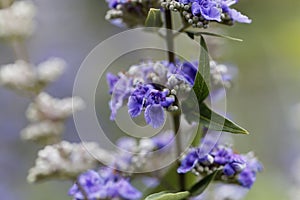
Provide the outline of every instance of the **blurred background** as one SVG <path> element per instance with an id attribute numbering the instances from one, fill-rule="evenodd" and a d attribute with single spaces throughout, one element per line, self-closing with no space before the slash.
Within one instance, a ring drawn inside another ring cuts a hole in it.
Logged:
<path id="1" fill-rule="evenodd" d="M 227 95 L 228 111 L 238 123 L 249 130 L 252 135 L 246 136 L 234 136 L 236 148 L 242 153 L 253 149 L 265 166 L 264 172 L 258 175 L 258 179 L 246 199 L 265 200 L 263 199 L 282 200 L 288 199 L 287 193 L 292 183 L 294 161 L 300 156 L 299 133 L 295 125 L 300 119 L 295 119 L 296 115 L 295 105 L 300 102 L 300 0 L 267 0 L 263 1 L 255 0 L 241 0 L 235 7 L 253 19 L 253 23 L 249 25 L 237 24 L 233 27 L 222 27 L 228 35 L 244 39 L 242 43 L 230 41 L 222 44 L 222 55 L 217 58 L 218 62 L 231 63 L 238 66 L 239 72 L 233 88 Z M 36 64 L 52 56 L 61 57 L 66 60 L 69 66 L 65 74 L 46 90 L 58 97 L 71 96 L 75 75 L 84 58 L 96 45 L 110 36 L 123 30 L 112 25 L 104 19 L 107 6 L 104 0 L 50 0 L 35 0 L 38 10 L 37 21 L 38 25 L 36 33 L 27 42 L 31 61 Z M 36 185 L 31 185 L 26 182 L 27 171 L 34 163 L 38 147 L 31 143 L 20 141 L 19 132 L 27 124 L 24 113 L 29 101 L 4 88 L 0 88 L 0 186 L 1 200 L 39 200 L 68 199 L 67 192 L 72 183 L 52 181 Z M 7 44 L 0 42 L 0 65 L 14 62 L 13 53 Z M 71 141 L 79 141 L 72 118 L 70 119 L 64 137 Z M 295 195 L 294 200 L 300 199 Z"/>

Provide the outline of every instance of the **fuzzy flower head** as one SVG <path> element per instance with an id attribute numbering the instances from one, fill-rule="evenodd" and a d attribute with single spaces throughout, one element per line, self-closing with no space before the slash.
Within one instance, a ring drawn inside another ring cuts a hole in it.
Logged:
<path id="1" fill-rule="evenodd" d="M 186 23 L 191 25 L 194 27 L 203 28 L 207 28 L 210 21 L 212 21 L 224 24 L 231 25 L 235 22 L 244 23 L 251 23 L 251 20 L 246 16 L 242 14 L 236 10 L 229 7 L 237 2 L 237 0 L 170 0 L 172 1 L 166 0 L 162 0 L 162 7 L 166 8 L 171 10 L 180 12 L 186 21 Z"/>
<path id="2" fill-rule="evenodd" d="M 25 128 L 21 130 L 21 139 L 36 142 L 42 144 L 52 144 L 60 140 L 62 133 L 64 130 L 64 123 L 61 121 L 42 120 L 44 121 L 42 121 L 30 124 Z"/>
<path id="3" fill-rule="evenodd" d="M 116 145 L 118 146 L 119 150 L 115 156 L 115 161 L 112 166 L 113 167 L 121 171 L 131 172 L 142 171 L 148 171 L 148 169 L 152 169 L 156 166 L 160 166 L 162 160 L 166 156 L 170 156 L 170 153 L 172 153 L 172 142 L 175 137 L 173 131 L 166 131 L 159 134 L 153 137 L 149 138 L 143 138 L 139 140 L 129 137 L 123 137 L 116 141 Z"/>
<path id="4" fill-rule="evenodd" d="M 78 200 L 83 200 L 87 198 L 89 200 L 100 199 L 98 200 L 110 199 L 114 199 L 135 200 L 140 199 L 142 195 L 140 191 L 139 191 L 130 184 L 129 180 L 123 177 L 119 174 L 113 170 L 109 168 L 101 168 L 98 172 L 91 170 L 84 173 L 79 176 L 77 182 L 71 187 L 68 194 Z"/>
<path id="5" fill-rule="evenodd" d="M 88 143 L 82 144 L 70 143 L 66 141 L 59 142 L 61 143 L 46 146 L 46 147 L 38 152 L 38 158 L 36 159 L 35 166 L 29 170 L 29 174 L 27 178 L 29 182 L 36 182 L 40 181 L 54 178 L 67 179 L 71 179 L 75 177 L 82 172 L 95 167 L 98 162 L 89 152 L 94 152 L 100 148 L 96 143 Z"/>
<path id="6" fill-rule="evenodd" d="M 106 14 L 105 18 L 111 22 L 111 23 L 121 27 L 123 26 L 132 27 L 139 26 L 143 26 L 145 23 L 146 18 L 151 7 L 152 8 L 159 8 L 160 6 L 160 1 L 158 0 L 107 0 L 108 5 L 110 9 Z"/>
<path id="7" fill-rule="evenodd" d="M 58 58 L 51 58 L 43 62 L 36 66 L 36 67 L 22 60 L 18 60 L 14 63 L 1 66 L 0 71 L 0 84 L 8 88 L 15 90 L 19 92 L 29 92 L 38 93 L 45 87 L 50 83 L 58 79 L 64 71 L 66 66 L 66 62 L 62 59 Z"/>
<path id="8" fill-rule="evenodd" d="M 200 148 L 196 148 L 189 151 L 186 156 L 182 159 L 181 164 L 177 171 L 179 173 L 186 173 L 190 171 L 194 172 L 197 175 L 202 175 L 204 176 L 213 172 L 219 169 L 219 174 L 216 178 L 225 183 L 235 183 L 240 185 L 246 188 L 251 188 L 254 183 L 256 179 L 256 174 L 262 170 L 262 166 L 260 162 L 254 157 L 253 152 L 245 155 L 236 153 L 229 147 L 218 144 L 207 154 L 201 153 Z"/>
<path id="9" fill-rule="evenodd" d="M 17 37 L 27 37 L 31 35 L 34 31 L 35 29 L 35 25 L 34 18 L 36 14 L 36 9 L 33 3 L 29 1 L 15 1 L 10 7 L 2 9 L 0 9 L 0 37 L 6 38 Z"/>
<path id="10" fill-rule="evenodd" d="M 178 60 L 174 64 L 164 61 L 160 61 L 154 62 L 150 61 L 131 66 L 127 72 L 115 75 L 110 73 L 107 74 L 107 82 L 111 96 L 109 104 L 111 111 L 111 120 L 115 119 L 117 112 L 126 102 L 128 107 L 128 112 L 131 117 L 136 117 L 143 114 L 146 122 L 154 128 L 158 128 L 162 126 L 165 120 L 165 111 L 174 112 L 178 111 L 177 99 L 180 102 L 186 99 L 186 98 L 192 89 L 197 71 L 198 62 L 182 62 Z M 227 69 L 225 65 L 220 65 L 214 62 L 215 63 L 211 63 L 211 76 L 213 89 L 212 94 L 216 88 L 217 89 L 221 87 L 229 87 L 231 78 L 228 74 Z"/>

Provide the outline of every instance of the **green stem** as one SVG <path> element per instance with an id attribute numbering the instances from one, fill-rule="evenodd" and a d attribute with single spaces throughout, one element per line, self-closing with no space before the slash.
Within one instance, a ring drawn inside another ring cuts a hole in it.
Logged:
<path id="1" fill-rule="evenodd" d="M 172 31 L 173 29 L 171 11 L 167 9 L 165 11 L 165 21 L 166 29 L 168 29 L 166 33 L 166 40 L 168 52 L 168 59 L 169 63 L 175 63 L 174 44 L 173 35 Z M 180 115 L 181 117 L 180 108 L 179 111 L 172 114 L 173 119 L 174 133 L 177 135 L 176 140 L 177 157 L 179 157 L 182 151 L 181 142 L 179 131 L 180 127 Z M 183 174 L 178 174 L 178 181 L 180 190 L 183 191 L 185 190 L 185 175 Z M 175 104 L 179 106 L 178 102 L 177 98 Z M 178 162 L 178 166 L 180 166 L 180 162 Z"/>
<path id="2" fill-rule="evenodd" d="M 166 40 L 168 52 L 168 59 L 170 63 L 174 63 L 175 62 L 174 47 L 173 35 L 172 30 L 173 30 L 172 21 L 171 11 L 166 9 L 165 12 L 165 21 L 166 29 L 168 29 L 166 33 Z"/>

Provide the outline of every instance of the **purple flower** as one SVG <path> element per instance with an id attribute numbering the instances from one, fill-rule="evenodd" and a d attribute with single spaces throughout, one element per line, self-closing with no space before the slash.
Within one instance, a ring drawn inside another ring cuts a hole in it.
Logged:
<path id="1" fill-rule="evenodd" d="M 118 4 L 118 0 L 108 0 L 107 3 L 108 1 L 109 8 L 112 8 L 110 9 L 115 8 L 116 8 L 116 7 Z"/>
<path id="2" fill-rule="evenodd" d="M 149 85 L 139 85 L 130 96 L 129 98 L 128 105 L 128 111 L 131 117 L 136 117 L 141 114 L 143 108 L 145 108 L 145 111 L 144 116 L 147 123 L 148 124 L 150 124 L 153 128 L 157 128 L 163 125 L 165 117 L 164 108 L 166 108 L 170 106 L 175 100 L 174 96 L 169 96 L 169 91 L 167 90 L 162 91 L 155 89 L 152 85 L 148 84 Z"/>
<path id="3" fill-rule="evenodd" d="M 115 85 L 119 79 L 119 77 L 111 73 L 107 73 L 106 77 L 108 86 L 109 86 L 109 94 L 112 94 L 113 90 Z"/>
<path id="4" fill-rule="evenodd" d="M 237 154 L 233 154 L 231 158 L 231 161 L 227 163 L 224 167 L 223 171 L 225 175 L 230 176 L 231 176 L 237 173 L 242 171 L 242 170 L 246 168 L 246 160 L 241 155 Z"/>
<path id="5" fill-rule="evenodd" d="M 189 62 L 184 62 L 180 68 L 180 73 L 182 73 L 182 74 L 191 85 L 194 85 L 194 80 L 196 76 L 197 70 L 197 66 L 196 68 L 197 63 L 196 62 L 194 66 L 194 64 Z"/>
<path id="6" fill-rule="evenodd" d="M 118 194 L 125 199 L 131 200 L 140 199 L 142 196 L 141 192 L 139 191 L 130 184 L 127 180 L 123 179 L 121 179 L 118 183 L 117 185 L 118 189 Z"/>
<path id="7" fill-rule="evenodd" d="M 198 163 L 200 163 L 202 165 L 208 166 L 212 164 L 213 164 L 214 160 L 214 158 L 209 154 L 204 155 L 203 157 L 199 157 Z"/>
<path id="8" fill-rule="evenodd" d="M 144 113 L 145 117 L 146 123 L 151 125 L 154 128 L 158 128 L 163 125 L 164 121 L 165 115 L 163 107 L 159 104 L 154 104 L 146 107 L 145 114 Z"/>
<path id="9" fill-rule="evenodd" d="M 133 86 L 131 77 L 129 78 L 122 74 L 119 79 L 118 81 L 113 84 L 112 93 L 112 97 L 110 102 L 109 103 L 110 108 L 111 110 L 111 114 L 110 119 L 113 120 L 115 119 L 117 112 L 117 110 L 123 106 L 123 102 L 130 94 Z"/>
<path id="10" fill-rule="evenodd" d="M 171 132 L 165 132 L 167 133 L 160 134 L 152 138 L 152 140 L 155 145 L 157 149 L 161 149 L 168 145 L 174 138 L 175 137 L 173 132 L 169 131 Z"/>
<path id="11" fill-rule="evenodd" d="M 192 4 L 191 10 L 193 15 L 197 15 L 201 14 L 206 20 L 214 20 L 220 22 L 221 20 L 221 15 L 218 5 L 215 1 L 211 0 L 200 0 L 198 1 L 194 1 Z"/>
<path id="12" fill-rule="evenodd" d="M 229 15 L 232 20 L 240 23 L 250 23 L 253 21 L 250 19 L 246 16 L 242 14 L 238 11 L 234 9 L 229 9 L 228 12 Z"/>
<path id="13" fill-rule="evenodd" d="M 82 200 L 84 199 L 84 195 L 82 193 L 78 185 L 79 183 L 81 187 L 85 192 L 88 196 L 88 199 L 104 198 L 106 196 L 103 192 L 101 186 L 103 183 L 103 181 L 98 173 L 94 171 L 90 170 L 80 175 L 78 179 L 78 183 L 73 185 L 69 191 L 69 195 L 74 197 L 75 199 Z"/>
<path id="14" fill-rule="evenodd" d="M 238 176 L 238 182 L 243 186 L 247 188 L 251 188 L 254 183 L 256 179 L 256 172 L 255 174 L 252 170 L 248 169 L 246 169 L 242 171 Z"/>
<path id="15" fill-rule="evenodd" d="M 146 96 L 151 88 L 152 89 L 154 88 L 150 85 L 139 85 L 129 97 L 128 102 L 128 111 L 131 117 L 136 117 L 141 114 L 144 104 Z"/>
<path id="16" fill-rule="evenodd" d="M 185 157 L 181 162 L 181 165 L 177 170 L 178 173 L 186 173 L 190 171 L 194 168 L 197 163 L 199 158 L 198 151 L 197 149 L 192 149 Z"/>
<path id="17" fill-rule="evenodd" d="M 233 168 L 230 164 L 226 164 L 224 167 L 223 172 L 226 176 L 233 176 L 235 174 L 235 170 Z"/>
<path id="18" fill-rule="evenodd" d="M 132 186 L 128 181 L 128 180 L 115 173 L 112 169 L 108 168 L 102 168 L 98 173 L 92 170 L 90 170 L 80 175 L 78 179 L 78 183 L 75 183 L 71 188 L 68 194 L 76 199 L 81 200 L 85 199 L 85 194 L 89 200 L 104 199 L 110 199 L 120 197 L 121 199 L 132 200 L 140 199 L 142 196 L 141 192 Z M 81 190 L 85 191 L 84 195 Z M 77 185 L 80 184 L 80 187 Z"/>
<path id="19" fill-rule="evenodd" d="M 235 0 L 223 0 L 221 5 L 223 13 L 227 13 L 231 19 L 232 20 L 241 23 L 250 23 L 253 21 L 246 16 L 237 11 L 237 10 L 230 8 L 230 6 L 238 2 Z"/>
<path id="20" fill-rule="evenodd" d="M 179 0 L 179 3 L 186 4 L 188 4 L 192 1 L 188 0 Z"/>
<path id="21" fill-rule="evenodd" d="M 221 147 L 216 148 L 212 153 L 212 154 L 214 157 L 214 161 L 215 163 L 223 165 L 231 161 L 232 157 L 232 153 L 233 153 L 232 149 L 229 149 L 231 148 L 221 146 Z"/>

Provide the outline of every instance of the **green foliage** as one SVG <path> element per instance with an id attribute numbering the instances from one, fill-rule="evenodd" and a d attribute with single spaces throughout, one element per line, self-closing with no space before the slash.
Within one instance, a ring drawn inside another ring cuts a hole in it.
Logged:
<path id="1" fill-rule="evenodd" d="M 216 37 L 227 39 L 235 41 L 241 42 L 244 40 L 237 38 L 235 38 L 233 37 L 220 34 L 213 33 L 209 32 L 198 32 L 186 31 L 186 32 L 190 38 L 191 37 L 193 40 L 194 38 L 194 36 L 200 36 L 202 37 L 204 35 Z"/>
<path id="2" fill-rule="evenodd" d="M 160 9 L 150 8 L 150 9 L 147 16 L 145 23 L 145 26 L 148 27 L 160 27 L 164 24 L 163 23 L 161 16 L 161 12 Z"/>
<path id="3" fill-rule="evenodd" d="M 209 56 L 208 55 L 207 46 L 203 37 L 201 37 L 200 42 L 201 47 L 199 60 L 198 71 L 195 78 L 193 89 L 198 100 L 198 102 L 201 102 L 205 100 L 209 93 L 210 72 Z"/>
<path id="4" fill-rule="evenodd" d="M 190 193 L 187 191 L 174 193 L 170 193 L 165 191 L 161 192 L 153 194 L 152 194 L 145 198 L 145 200 L 180 200 L 184 199 L 188 197 Z"/>
<path id="5" fill-rule="evenodd" d="M 216 171 L 206 176 L 194 185 L 193 185 L 189 191 L 190 192 L 190 196 L 197 196 L 204 192 L 205 190 L 214 179 L 217 174 L 220 171 Z"/>
<path id="6" fill-rule="evenodd" d="M 221 115 L 213 111 L 203 102 L 197 102 L 196 98 L 191 97 L 182 103 L 182 110 L 185 115 L 186 120 L 190 123 L 193 122 L 198 122 L 205 126 L 206 127 L 213 130 L 220 131 L 228 132 L 236 134 L 249 134 L 249 132 L 243 128 L 232 121 Z M 199 106 L 199 112 L 195 107 L 196 104 L 200 105 Z M 198 129 L 197 134 L 202 134 L 200 130 L 199 131 Z"/>
<path id="7" fill-rule="evenodd" d="M 223 131 L 232 133 L 237 134 L 249 134 L 249 132 L 243 128 L 232 121 L 218 114 L 210 109 L 205 103 L 201 103 L 200 106 L 200 115 L 198 112 L 198 114 L 200 118 L 200 122 L 205 126 L 211 129 L 219 131 Z"/>

